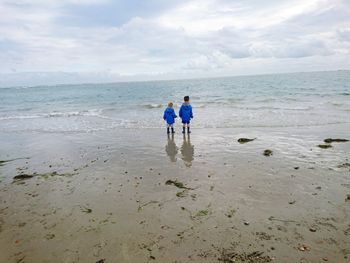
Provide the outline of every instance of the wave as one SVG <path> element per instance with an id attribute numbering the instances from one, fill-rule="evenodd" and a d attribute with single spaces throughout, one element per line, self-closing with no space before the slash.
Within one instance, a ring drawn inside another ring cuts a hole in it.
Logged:
<path id="1" fill-rule="evenodd" d="M 164 105 L 160 104 L 146 104 L 141 106 L 144 108 L 149 109 L 151 109 L 161 108 L 165 107 Z"/>
<path id="2" fill-rule="evenodd" d="M 97 117 L 107 119 L 109 119 L 109 117 L 102 115 L 102 110 L 100 109 L 91 109 L 93 110 L 80 111 L 60 112 L 56 112 L 56 111 L 48 113 L 39 114 L 31 115 L 22 115 L 4 116 L 0 117 L 0 120 L 5 120 L 24 119 L 48 118 L 73 117 L 83 116 L 90 117 Z"/>

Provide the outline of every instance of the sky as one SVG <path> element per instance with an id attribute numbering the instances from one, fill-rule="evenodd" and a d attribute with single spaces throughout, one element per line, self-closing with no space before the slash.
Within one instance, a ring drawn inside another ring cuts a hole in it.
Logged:
<path id="1" fill-rule="evenodd" d="M 290 72 L 350 69 L 350 0 L 344 0 L 217 0 L 147 0 L 0 0 L 0 85 L 27 85 L 69 83 L 106 82 L 125 80 L 169 79 L 264 74 Z"/>

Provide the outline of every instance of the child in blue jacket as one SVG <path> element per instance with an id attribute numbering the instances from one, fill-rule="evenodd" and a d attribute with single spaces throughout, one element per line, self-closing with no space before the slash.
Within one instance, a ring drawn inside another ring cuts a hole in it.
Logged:
<path id="1" fill-rule="evenodd" d="M 167 124 L 167 132 L 169 135 L 170 131 L 170 127 L 173 134 L 174 133 L 175 133 L 173 125 L 175 122 L 175 118 L 177 118 L 177 117 L 173 108 L 173 103 L 171 102 L 169 102 L 167 107 L 164 112 L 163 119 L 166 120 Z"/>
<path id="2" fill-rule="evenodd" d="M 179 115 L 182 120 L 183 125 L 183 129 L 182 133 L 185 134 L 185 131 L 187 125 L 187 130 L 188 134 L 191 133 L 190 128 L 190 121 L 193 117 L 192 107 L 189 102 L 189 96 L 185 96 L 184 98 L 184 102 L 181 107 L 179 113 Z"/>

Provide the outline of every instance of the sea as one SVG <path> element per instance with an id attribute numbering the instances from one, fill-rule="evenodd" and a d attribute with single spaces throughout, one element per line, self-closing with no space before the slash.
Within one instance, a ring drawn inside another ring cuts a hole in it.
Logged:
<path id="1" fill-rule="evenodd" d="M 0 88 L 0 132 L 80 133 L 84 133 L 122 129 L 159 129 L 164 128 L 163 113 L 169 101 L 173 102 L 176 113 L 183 102 L 183 96 L 188 95 L 193 108 L 194 117 L 192 124 L 193 129 L 276 127 L 299 127 L 306 126 L 315 127 L 333 124 L 341 124 L 350 123 L 350 71 L 322 72 L 279 74 L 200 79 L 94 84 L 12 87 Z M 176 127 L 181 127 L 181 121 L 177 118 Z"/>

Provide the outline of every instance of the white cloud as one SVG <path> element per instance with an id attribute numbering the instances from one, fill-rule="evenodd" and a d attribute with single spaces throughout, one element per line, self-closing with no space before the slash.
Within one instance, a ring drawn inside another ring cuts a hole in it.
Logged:
<path id="1" fill-rule="evenodd" d="M 19 72 L 54 72 L 58 71 L 71 72 L 108 72 L 114 76 L 124 75 L 181 76 L 185 74 L 214 75 L 250 73 L 262 73 L 275 70 L 277 72 L 292 70 L 302 71 L 312 67 L 308 65 L 319 63 L 313 68 L 326 69 L 348 68 L 350 59 L 350 4 L 345 0 L 278 1 L 272 0 L 263 2 L 255 0 L 242 1 L 216 0 L 194 0 L 182 2 L 154 16 L 130 16 L 127 22 L 119 26 L 114 26 L 109 24 L 96 26 L 73 26 L 62 23 L 67 15 L 65 6 L 71 4 L 90 8 L 101 7 L 101 2 L 96 0 L 79 1 L 75 0 L 52 0 L 44 1 L 36 0 L 0 1 L 0 61 L 0 73 Z M 100 73 L 93 75 L 99 81 Z"/>

